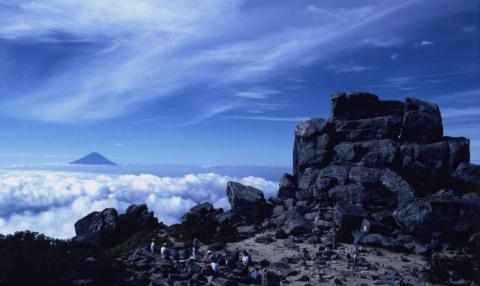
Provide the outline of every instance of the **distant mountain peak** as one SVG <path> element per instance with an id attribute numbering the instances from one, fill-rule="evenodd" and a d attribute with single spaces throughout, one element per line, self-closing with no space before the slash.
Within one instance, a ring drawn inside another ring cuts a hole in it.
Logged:
<path id="1" fill-rule="evenodd" d="M 105 157 L 99 153 L 97 152 L 93 152 L 89 154 L 74 161 L 70 162 L 70 164 L 91 165 L 118 165 Z"/>

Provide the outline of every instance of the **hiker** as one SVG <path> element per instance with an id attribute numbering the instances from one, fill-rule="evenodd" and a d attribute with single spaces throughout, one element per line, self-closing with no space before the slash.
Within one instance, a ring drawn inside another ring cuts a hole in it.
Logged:
<path id="1" fill-rule="evenodd" d="M 332 249 L 335 250 L 336 248 L 336 235 L 337 237 L 336 228 L 336 224 L 334 219 L 332 222 L 332 227 L 330 231 L 331 236 L 332 240 Z"/>
<path id="2" fill-rule="evenodd" d="M 151 243 L 150 246 L 150 251 L 153 253 L 157 252 L 156 251 L 156 243 L 155 238 L 153 238 Z"/>
<path id="3" fill-rule="evenodd" d="M 307 248 L 303 248 L 302 253 L 302 257 L 304 261 L 312 260 L 311 259 L 310 253 Z"/>
<path id="4" fill-rule="evenodd" d="M 301 256 L 303 263 L 304 264 L 302 265 L 307 266 L 307 260 L 310 260 L 310 255 L 307 249 L 303 247 Z"/>
<path id="5" fill-rule="evenodd" d="M 240 259 L 240 251 L 238 247 L 236 248 L 235 249 L 231 258 L 232 258 L 232 260 L 235 264 L 239 264 L 238 263 Z"/>
<path id="6" fill-rule="evenodd" d="M 370 225 L 371 225 L 370 221 L 366 219 L 365 218 L 362 222 L 362 224 L 361 231 L 368 234 L 370 229 Z"/>
<path id="7" fill-rule="evenodd" d="M 356 270 L 358 261 L 358 253 L 359 255 L 358 247 L 355 245 L 353 252 L 353 270 Z"/>
<path id="8" fill-rule="evenodd" d="M 356 248 L 363 239 L 364 237 L 368 235 L 370 228 L 370 221 L 369 221 L 365 219 L 362 221 L 362 225 L 359 231 L 356 231 L 352 233 L 353 235 L 353 243 Z"/>
<path id="9" fill-rule="evenodd" d="M 353 251 L 353 267 L 354 271 L 356 269 L 358 260 L 359 252 L 358 246 L 365 236 L 367 236 L 369 232 L 370 228 L 370 221 L 369 221 L 365 219 L 362 221 L 362 225 L 359 231 L 356 231 L 352 233 L 353 237 L 354 253 Z"/>
<path id="10" fill-rule="evenodd" d="M 201 244 L 201 242 L 196 238 L 194 238 L 193 242 L 192 253 L 192 257 L 195 261 L 199 259 L 199 252 Z"/>
<path id="11" fill-rule="evenodd" d="M 172 250 L 170 257 L 171 257 L 171 260 L 177 262 L 179 258 L 178 247 L 174 247 Z"/>
<path id="12" fill-rule="evenodd" d="M 432 235 L 431 240 L 431 244 L 432 252 L 434 252 L 438 251 L 439 245 L 440 232 L 433 232 Z"/>
<path id="13" fill-rule="evenodd" d="M 244 251 L 243 254 L 242 259 L 242 263 L 243 267 L 247 267 L 248 268 L 249 264 L 250 266 L 251 260 L 251 255 L 246 251 Z"/>
<path id="14" fill-rule="evenodd" d="M 254 280 L 255 284 L 259 283 L 261 279 L 261 275 L 260 274 L 259 269 L 258 267 L 254 267 L 256 268 L 249 274 L 250 278 Z"/>
<path id="15" fill-rule="evenodd" d="M 161 248 L 160 252 L 163 259 L 168 259 L 169 257 L 169 251 L 167 247 L 167 243 L 164 243 L 162 247 Z"/>
<path id="16" fill-rule="evenodd" d="M 213 272 L 214 273 L 215 273 L 219 272 L 220 268 L 220 267 L 219 263 L 215 260 L 217 259 L 213 259 L 210 264 L 210 267 Z"/>
<path id="17" fill-rule="evenodd" d="M 214 260 L 214 255 L 212 251 L 210 250 L 208 250 L 204 258 L 205 263 L 206 262 L 210 262 Z"/>

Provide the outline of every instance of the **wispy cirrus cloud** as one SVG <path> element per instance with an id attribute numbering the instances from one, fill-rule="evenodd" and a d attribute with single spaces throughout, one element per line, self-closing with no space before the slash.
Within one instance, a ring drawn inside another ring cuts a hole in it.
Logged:
<path id="1" fill-rule="evenodd" d="M 414 47 L 420 47 L 429 46 L 435 44 L 435 43 L 436 42 L 427 40 L 423 40 L 419 42 L 416 42 L 414 45 Z"/>
<path id="2" fill-rule="evenodd" d="M 368 39 L 364 44 L 385 46 L 398 44 L 400 40 L 373 40 L 381 25 L 359 30 L 366 26 L 384 20 L 387 16 L 417 4 L 420 0 L 398 1 L 373 5 L 361 2 L 353 6 L 338 5 L 310 6 L 304 2 L 279 4 L 261 19 L 250 17 L 262 9 L 245 9 L 246 3 L 238 0 L 210 0 L 199 3 L 195 1 L 106 0 L 100 2 L 91 0 L 78 2 L 55 0 L 49 1 L 30 0 L 15 2 L 0 2 L 0 45 L 21 44 L 34 47 L 41 46 L 48 51 L 46 56 L 53 57 L 68 44 L 69 57 L 54 58 L 58 62 L 50 71 L 28 81 L 28 87 L 18 88 L 13 81 L 9 84 L 16 93 L 0 98 L 0 112 L 13 117 L 51 122 L 73 122 L 102 120 L 124 116 L 154 102 L 163 102 L 185 93 L 187 88 L 194 89 L 198 98 L 207 95 L 210 105 L 198 105 L 188 122 L 199 122 L 219 113 L 214 110 L 255 109 L 256 104 L 268 102 L 274 94 L 264 95 L 241 88 L 225 97 L 225 91 L 230 91 L 245 83 L 261 86 L 267 80 L 305 63 L 317 64 L 342 50 L 357 46 L 354 42 Z M 25 55 L 18 53 L 9 58 L 9 62 L 14 65 Z M 286 12 L 301 15 L 308 13 L 310 17 L 282 17 Z M 365 70 L 366 67 L 344 68 L 342 72 Z M 168 114 L 168 104 L 161 104 L 164 109 L 162 114 L 176 117 L 174 113 Z M 178 100 L 176 105 L 187 105 L 189 101 Z M 224 108 L 211 108 L 212 102 L 216 105 Z M 251 21 L 240 21 L 247 18 Z"/>
<path id="3" fill-rule="evenodd" d="M 299 122 L 304 121 L 310 119 L 310 117 L 283 117 L 263 116 L 221 116 L 221 118 L 239 120 L 246 120 L 263 121 L 292 122 Z"/>
<path id="4" fill-rule="evenodd" d="M 398 46 L 403 44 L 405 40 L 402 38 L 399 37 L 395 38 L 366 38 L 361 41 L 361 44 L 364 45 L 368 46 L 385 48 L 394 46 Z"/>
<path id="5" fill-rule="evenodd" d="M 342 64 L 340 65 L 331 65 L 326 67 L 325 69 L 333 71 L 335 73 L 342 73 L 357 72 L 361 72 L 372 69 L 374 67 L 360 65 L 350 64 Z"/>

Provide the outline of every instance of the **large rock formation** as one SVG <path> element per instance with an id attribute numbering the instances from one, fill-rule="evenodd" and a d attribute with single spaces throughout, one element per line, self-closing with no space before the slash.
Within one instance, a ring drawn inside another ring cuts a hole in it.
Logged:
<path id="1" fill-rule="evenodd" d="M 480 229 L 478 221 L 474 219 L 478 204 L 469 203 L 464 199 L 459 199 L 459 195 L 474 197 L 471 193 L 480 191 L 480 167 L 470 164 L 469 140 L 463 137 L 444 137 L 440 108 L 435 104 L 412 98 L 402 101 L 382 101 L 376 95 L 365 92 L 337 93 L 332 95 L 331 119 L 313 119 L 302 122 L 296 128 L 293 155 L 293 176 L 286 175 L 282 178 L 279 193 L 281 199 L 294 198 L 293 205 L 302 205 L 305 212 L 312 212 L 320 206 L 335 207 L 335 220 L 341 232 L 347 236 L 355 229 L 359 229 L 363 218 L 368 218 L 377 223 L 375 216 L 379 213 L 389 213 L 389 230 L 396 229 L 424 241 L 430 239 L 433 232 L 442 232 L 441 239 L 457 243 L 466 240 L 472 234 Z M 453 196 L 439 200 L 430 195 L 446 188 L 452 190 Z M 281 216 L 278 207 L 274 208 L 275 222 L 279 224 Z M 296 186 L 295 192 L 290 185 L 295 182 Z"/>
<path id="2" fill-rule="evenodd" d="M 118 214 L 116 210 L 112 208 L 108 208 L 100 212 L 93 212 L 81 219 L 75 223 L 76 240 L 82 242 L 98 247 L 105 247 L 111 245 L 116 242 L 119 229 L 118 224 Z"/>
<path id="3" fill-rule="evenodd" d="M 98 248 L 106 248 L 125 240 L 137 232 L 152 229 L 159 226 L 158 221 L 154 216 L 153 212 L 149 212 L 146 204 L 140 205 L 131 205 L 126 211 L 126 213 L 119 216 L 116 210 L 112 208 L 105 209 L 101 212 L 93 212 L 76 222 L 75 227 L 76 236 L 73 238 L 77 241 L 85 243 Z"/>
<path id="4" fill-rule="evenodd" d="M 227 194 L 229 202 L 231 206 L 231 211 L 236 214 L 243 218 L 247 223 L 253 223 L 258 221 L 267 216 L 269 209 L 266 202 L 262 191 L 250 186 L 245 186 L 237 182 L 227 182 Z"/>

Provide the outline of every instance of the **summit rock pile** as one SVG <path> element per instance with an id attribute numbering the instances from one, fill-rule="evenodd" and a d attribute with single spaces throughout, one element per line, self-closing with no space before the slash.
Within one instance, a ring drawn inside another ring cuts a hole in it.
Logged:
<path id="1" fill-rule="evenodd" d="M 408 97 L 403 101 L 382 101 L 374 94 L 362 92 L 347 93 L 336 93 L 332 95 L 331 119 L 313 119 L 302 122 L 296 127 L 293 156 L 293 175 L 285 174 L 280 183 L 279 198 L 295 200 L 296 212 L 302 211 L 306 218 L 312 216 L 307 213 L 318 210 L 321 205 L 335 207 L 335 220 L 342 234 L 347 238 L 366 219 L 371 221 L 379 235 L 395 237 L 400 234 L 412 236 L 412 240 L 429 241 L 435 231 L 441 234 L 440 241 L 461 245 L 467 242 L 471 235 L 479 231 L 478 218 L 480 211 L 478 201 L 479 195 L 480 167 L 470 163 L 469 140 L 463 137 L 447 137 L 443 135 L 442 119 L 439 107 L 435 104 Z"/>

